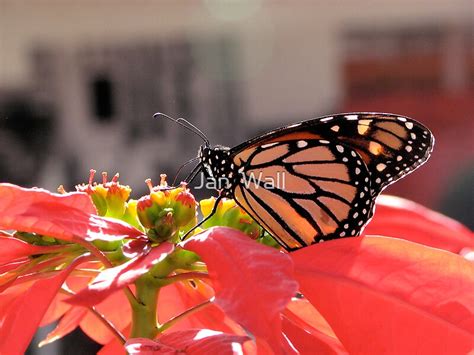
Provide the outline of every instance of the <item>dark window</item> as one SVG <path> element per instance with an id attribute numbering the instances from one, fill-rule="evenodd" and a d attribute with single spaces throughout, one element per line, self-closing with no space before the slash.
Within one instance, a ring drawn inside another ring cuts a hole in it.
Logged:
<path id="1" fill-rule="evenodd" d="M 95 117 L 98 121 L 103 122 L 111 122 L 114 118 L 114 93 L 113 86 L 110 80 L 105 75 L 100 75 L 93 80 L 91 84 L 91 92 L 92 110 Z"/>

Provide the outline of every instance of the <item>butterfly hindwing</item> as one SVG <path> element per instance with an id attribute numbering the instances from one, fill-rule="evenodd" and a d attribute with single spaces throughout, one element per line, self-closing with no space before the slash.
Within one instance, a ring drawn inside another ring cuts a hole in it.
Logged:
<path id="1" fill-rule="evenodd" d="M 274 142 L 252 148 L 245 161 L 241 159 L 236 163 L 241 173 L 241 179 L 239 184 L 234 185 L 233 195 L 239 205 L 251 215 L 266 229 L 288 250 L 297 249 L 324 240 L 353 235 L 357 235 L 372 214 L 373 200 L 370 194 L 370 174 L 358 153 L 352 149 L 341 145 L 332 145 L 328 140 L 306 140 Z"/>

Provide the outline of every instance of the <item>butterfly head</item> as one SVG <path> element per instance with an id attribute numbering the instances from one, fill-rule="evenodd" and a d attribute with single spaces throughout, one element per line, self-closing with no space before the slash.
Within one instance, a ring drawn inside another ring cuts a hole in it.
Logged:
<path id="1" fill-rule="evenodd" d="M 207 145 L 202 145 L 199 150 L 198 155 L 202 165 L 204 173 L 208 179 L 214 180 L 220 188 L 225 188 L 232 178 L 233 174 L 234 165 L 231 158 L 230 148 L 228 147 L 217 145 L 212 147 Z"/>

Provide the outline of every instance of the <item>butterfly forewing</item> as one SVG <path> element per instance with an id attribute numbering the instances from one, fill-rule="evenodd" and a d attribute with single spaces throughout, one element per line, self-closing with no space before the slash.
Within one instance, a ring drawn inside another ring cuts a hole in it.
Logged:
<path id="1" fill-rule="evenodd" d="M 328 140 L 332 145 L 339 144 L 352 148 L 361 156 L 370 173 L 371 187 L 371 195 L 376 196 L 385 187 L 411 172 L 421 165 L 429 158 L 434 142 L 433 136 L 427 128 L 418 122 L 410 118 L 398 115 L 378 113 L 349 113 L 318 118 L 281 128 L 254 139 L 234 148 L 234 162 L 245 161 L 255 147 L 281 141 L 294 140 Z"/>
<path id="2" fill-rule="evenodd" d="M 323 135 L 330 136 L 332 141 L 339 141 L 350 146 L 359 153 L 367 166 L 371 176 L 371 187 L 373 196 L 378 195 L 383 188 L 411 172 L 424 163 L 429 157 L 434 141 L 432 134 L 428 129 L 416 121 L 406 117 L 388 114 L 367 114 L 352 114 L 332 116 L 320 119 L 315 127 Z"/>

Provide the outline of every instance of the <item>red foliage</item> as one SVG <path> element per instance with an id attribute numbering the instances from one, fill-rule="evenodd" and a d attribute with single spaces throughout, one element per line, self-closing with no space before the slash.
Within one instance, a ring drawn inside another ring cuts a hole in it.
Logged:
<path id="1" fill-rule="evenodd" d="M 189 314 L 154 340 L 130 339 L 126 350 L 159 353 L 185 351 L 190 354 L 225 353 L 242 346 L 244 353 L 290 353 L 298 351 L 303 354 L 377 354 L 381 353 L 464 354 L 474 349 L 474 264 L 458 254 L 464 247 L 474 248 L 473 233 L 454 221 L 409 201 L 388 197 L 381 197 L 373 220 L 364 233 L 386 235 L 403 239 L 376 236 L 341 239 L 317 244 L 288 254 L 257 243 L 235 229 L 215 227 L 189 239 L 179 246 L 197 254 L 207 266 L 208 276 L 201 279 L 180 281 L 161 288 L 158 301 L 158 317 L 161 324 L 210 301 L 209 305 Z M 0 228 L 33 232 L 71 241 L 96 239 L 113 240 L 131 238 L 122 250 L 129 261 L 115 267 L 80 247 L 71 254 L 56 254 L 58 250 L 69 245 L 35 246 L 14 238 L 7 233 L 0 233 L 0 335 L 0 353 L 20 353 L 25 350 L 37 327 L 62 317 L 56 329 L 47 336 L 46 343 L 64 335 L 79 326 L 93 339 L 106 345 L 101 353 L 115 354 L 121 348 L 113 333 L 85 308 L 92 305 L 126 336 L 130 330 L 131 310 L 125 294 L 119 290 L 130 285 L 173 251 L 175 245 L 165 242 L 154 248 L 138 230 L 122 222 L 98 217 L 88 196 L 82 193 L 59 195 L 36 189 L 27 190 L 8 184 L 0 184 Z M 65 285 L 77 294 L 65 302 L 65 296 L 57 292 Z M 82 271 L 71 274 L 80 263 Z M 254 341 L 249 341 L 245 333 L 254 335 Z M 104 268 L 94 279 L 89 276 Z M 47 257 L 38 261 L 36 254 Z"/>
<path id="2" fill-rule="evenodd" d="M 237 230 L 225 227 L 218 227 L 209 229 L 185 242 L 183 247 L 197 253 L 206 264 L 215 292 L 215 303 L 221 307 L 228 315 L 246 328 L 255 335 L 264 338 L 277 352 L 282 342 L 280 314 L 297 290 L 297 284 L 293 279 L 293 267 L 289 256 L 273 249 L 256 243 L 245 235 Z"/>
<path id="3" fill-rule="evenodd" d="M 109 268 L 100 273 L 90 284 L 76 295 L 69 299 L 68 302 L 78 305 L 87 306 L 92 306 L 106 299 L 109 295 L 133 282 L 141 276 L 150 270 L 151 267 L 162 260 L 174 250 L 174 245 L 168 242 L 164 242 L 157 247 L 151 248 L 148 252 L 138 256 L 123 264 L 112 268 Z"/>
<path id="4" fill-rule="evenodd" d="M 105 300 L 95 306 L 98 312 L 111 322 L 117 330 L 121 331 L 124 334 L 128 334 L 127 330 L 131 323 L 132 313 L 130 305 L 124 292 L 114 292 L 108 296 Z M 96 316 L 89 311 L 86 316 L 80 321 L 79 325 L 83 332 L 99 344 L 105 345 L 116 340 L 115 335 L 103 323 L 99 322 Z"/>
<path id="5" fill-rule="evenodd" d="M 364 235 L 381 235 L 400 238 L 433 247 L 447 250 L 458 254 L 462 249 L 467 247 L 474 248 L 474 234 L 467 228 L 458 222 L 450 218 L 440 214 L 414 202 L 399 197 L 382 195 L 377 199 L 376 211 L 375 215 L 364 231 Z"/>
<path id="6" fill-rule="evenodd" d="M 89 311 L 87 308 L 79 307 L 75 307 L 68 310 L 60 320 L 58 324 L 53 331 L 50 332 L 44 340 L 40 342 L 39 346 L 41 347 L 61 338 L 76 329 L 81 320 L 86 316 Z"/>
<path id="7" fill-rule="evenodd" d="M 132 354 L 150 355 L 157 354 L 171 354 L 184 353 L 190 355 L 201 355 L 214 354 L 231 355 L 239 352 L 238 349 L 242 349 L 240 345 L 250 339 L 245 336 L 230 335 L 206 329 L 191 329 L 184 331 L 179 331 L 164 335 L 157 341 L 141 338 L 131 339 L 127 341 L 126 345 L 127 353 Z"/>
<path id="8" fill-rule="evenodd" d="M 452 253 L 393 238 L 377 237 L 343 239 L 322 243 L 291 253 L 295 264 L 296 279 L 300 282 L 301 291 L 326 319 L 345 348 L 351 353 L 446 354 L 467 354 L 474 344 L 474 264 Z"/>
<path id="9" fill-rule="evenodd" d="M 125 237 L 130 238 L 141 236 L 142 232 L 132 226 L 118 220 L 97 216 L 95 208 L 89 196 L 85 193 L 75 192 L 64 194 L 55 194 L 42 189 L 27 189 L 9 184 L 0 184 L 0 229 L 28 232 L 51 236 L 62 240 L 73 241 L 77 238 L 81 238 L 90 241 L 98 239 L 103 240 L 120 240 Z"/>
<path id="10" fill-rule="evenodd" d="M 0 236 L 0 243 L 2 250 L 0 257 L 0 265 L 4 263 L 9 263 L 16 260 L 21 259 L 27 256 L 38 254 L 49 253 L 59 248 L 56 246 L 39 246 L 33 245 L 13 237 L 4 237 Z"/>
<path id="11" fill-rule="evenodd" d="M 24 353 L 36 331 L 44 315 L 53 299 L 63 283 L 76 266 L 85 261 L 90 257 L 84 256 L 77 259 L 65 269 L 50 277 L 44 278 L 35 282 L 29 287 L 15 294 L 15 298 L 11 302 L 8 307 L 2 307 L 0 311 L 0 354 L 17 354 Z"/>

